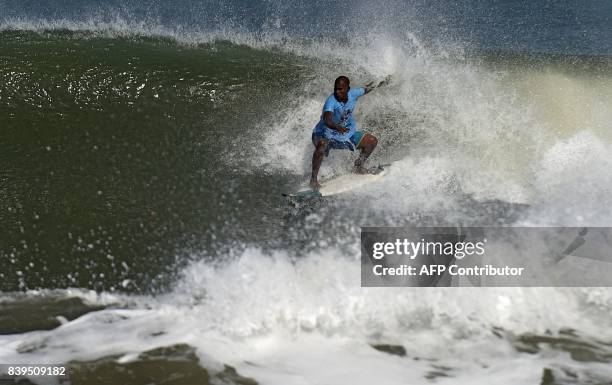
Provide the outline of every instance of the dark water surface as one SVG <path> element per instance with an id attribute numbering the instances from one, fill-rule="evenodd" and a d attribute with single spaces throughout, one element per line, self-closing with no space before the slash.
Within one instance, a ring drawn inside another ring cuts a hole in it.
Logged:
<path id="1" fill-rule="evenodd" d="M 2 85 L 0 89 L 2 138 L 2 223 L 4 227 L 1 256 L 4 267 L 3 290 L 38 287 L 82 286 L 109 289 L 107 282 L 123 282 L 124 278 L 146 283 L 173 265 L 175 256 L 192 248 L 199 249 L 213 240 L 211 236 L 222 233 L 224 243 L 234 239 L 249 238 L 247 225 L 235 217 L 266 219 L 265 198 L 278 191 L 278 177 L 273 184 L 264 173 L 246 174 L 243 163 L 251 150 L 242 146 L 257 146 L 257 132 L 250 123 L 271 112 L 290 82 L 299 79 L 303 70 L 287 55 L 271 55 L 244 47 L 223 44 L 186 48 L 162 40 L 84 39 L 69 33 L 2 32 L 0 41 Z M 237 196 L 250 197 L 243 204 Z"/>

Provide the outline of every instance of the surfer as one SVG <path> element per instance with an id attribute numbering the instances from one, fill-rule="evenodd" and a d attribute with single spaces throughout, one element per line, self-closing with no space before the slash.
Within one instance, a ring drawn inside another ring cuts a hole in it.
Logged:
<path id="1" fill-rule="evenodd" d="M 356 148 L 362 150 L 354 164 L 354 172 L 360 174 L 375 173 L 363 165 L 379 143 L 375 136 L 356 129 L 356 123 L 353 116 L 358 98 L 378 87 L 385 85 L 389 82 L 389 76 L 374 87 L 372 81 L 365 86 L 351 89 L 349 77 L 339 76 L 334 83 L 334 93 L 329 96 L 324 105 L 320 121 L 313 130 L 312 141 L 315 147 L 312 160 L 312 172 L 310 182 L 312 188 L 317 189 L 321 187 L 318 181 L 318 173 L 324 156 L 329 156 L 329 149 L 348 149 L 352 151 Z"/>

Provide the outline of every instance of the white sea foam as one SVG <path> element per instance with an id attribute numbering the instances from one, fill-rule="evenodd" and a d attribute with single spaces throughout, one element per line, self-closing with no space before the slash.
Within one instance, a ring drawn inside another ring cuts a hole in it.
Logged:
<path id="1" fill-rule="evenodd" d="M 569 222 L 578 225 L 603 226 L 610 226 L 611 221 L 610 212 L 606 208 L 612 206 L 612 175 L 610 171 L 612 167 L 612 145 L 596 135 L 590 130 L 582 130 L 569 138 L 558 141 L 543 153 L 538 163 L 535 184 L 535 192 L 534 207 L 529 219 L 530 223 L 564 225 Z"/>
<path id="2" fill-rule="evenodd" d="M 541 354 L 519 353 L 513 346 L 513 336 L 524 333 L 544 334 L 566 328 L 578 329 L 583 337 L 595 336 L 600 340 L 611 340 L 612 323 L 607 315 L 612 308 L 612 292 L 603 289 L 529 288 L 451 288 L 407 289 L 360 288 L 359 261 L 332 249 L 293 262 L 284 251 L 267 256 L 256 249 L 247 249 L 237 258 L 213 265 L 199 261 L 187 267 L 175 290 L 161 297 L 105 296 L 99 299 L 101 304 L 114 303 L 120 307 L 90 313 L 52 330 L 0 336 L 0 362 L 65 362 L 71 360 L 90 360 L 119 353 L 121 363 L 136 359 L 138 352 L 184 342 L 195 347 L 203 365 L 212 370 L 221 370 L 223 364 L 233 365 L 241 373 L 265 384 L 370 383 L 376 379 L 389 384 L 428 383 L 425 375 L 443 366 L 448 378 L 439 381 L 451 383 L 483 383 L 493 379 L 502 384 L 538 381 L 544 367 L 563 367 L 592 374 L 611 375 L 609 366 L 582 361 L 578 367 L 564 352 L 544 348 Z M 369 346 L 378 343 L 401 345 L 406 349 L 406 357 L 391 356 Z M 88 302 L 97 302 L 90 292 L 83 292 Z M 497 327 L 500 338 L 491 332 Z M 65 295 L 80 295 L 74 290 Z M 515 365 L 522 365 L 518 374 Z"/>

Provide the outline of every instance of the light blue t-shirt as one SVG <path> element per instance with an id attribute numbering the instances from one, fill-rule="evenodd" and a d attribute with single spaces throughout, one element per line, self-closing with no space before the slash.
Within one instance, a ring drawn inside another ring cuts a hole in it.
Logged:
<path id="1" fill-rule="evenodd" d="M 314 130 L 315 135 L 323 136 L 328 139 L 332 139 L 343 142 L 349 140 L 356 130 L 356 123 L 353 116 L 358 98 L 365 94 L 365 89 L 361 87 L 356 88 L 352 88 L 348 91 L 347 102 L 343 103 L 337 100 L 333 93 L 328 97 L 324 105 L 320 120 Z M 349 129 L 349 131 L 343 134 L 326 126 L 324 122 L 324 114 L 329 111 L 333 113 L 333 119 L 334 123 L 339 124 Z"/>

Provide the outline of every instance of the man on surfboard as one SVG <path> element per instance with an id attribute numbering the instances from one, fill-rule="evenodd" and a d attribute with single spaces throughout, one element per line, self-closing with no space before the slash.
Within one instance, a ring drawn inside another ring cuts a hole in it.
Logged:
<path id="1" fill-rule="evenodd" d="M 388 84 L 388 77 L 376 86 L 372 86 L 373 82 L 361 87 L 351 89 L 349 77 L 339 76 L 334 83 L 334 93 L 329 96 L 324 105 L 320 121 L 313 130 L 312 141 L 315 147 L 312 162 L 312 170 L 310 185 L 314 190 L 322 187 L 318 181 L 318 173 L 324 156 L 328 155 L 330 149 L 348 149 L 352 151 L 356 148 L 361 150 L 360 154 L 354 164 L 354 172 L 361 174 L 374 173 L 363 166 L 365 162 L 376 147 L 378 142 L 376 137 L 365 132 L 356 130 L 356 123 L 353 116 L 358 98 L 376 88 Z"/>

